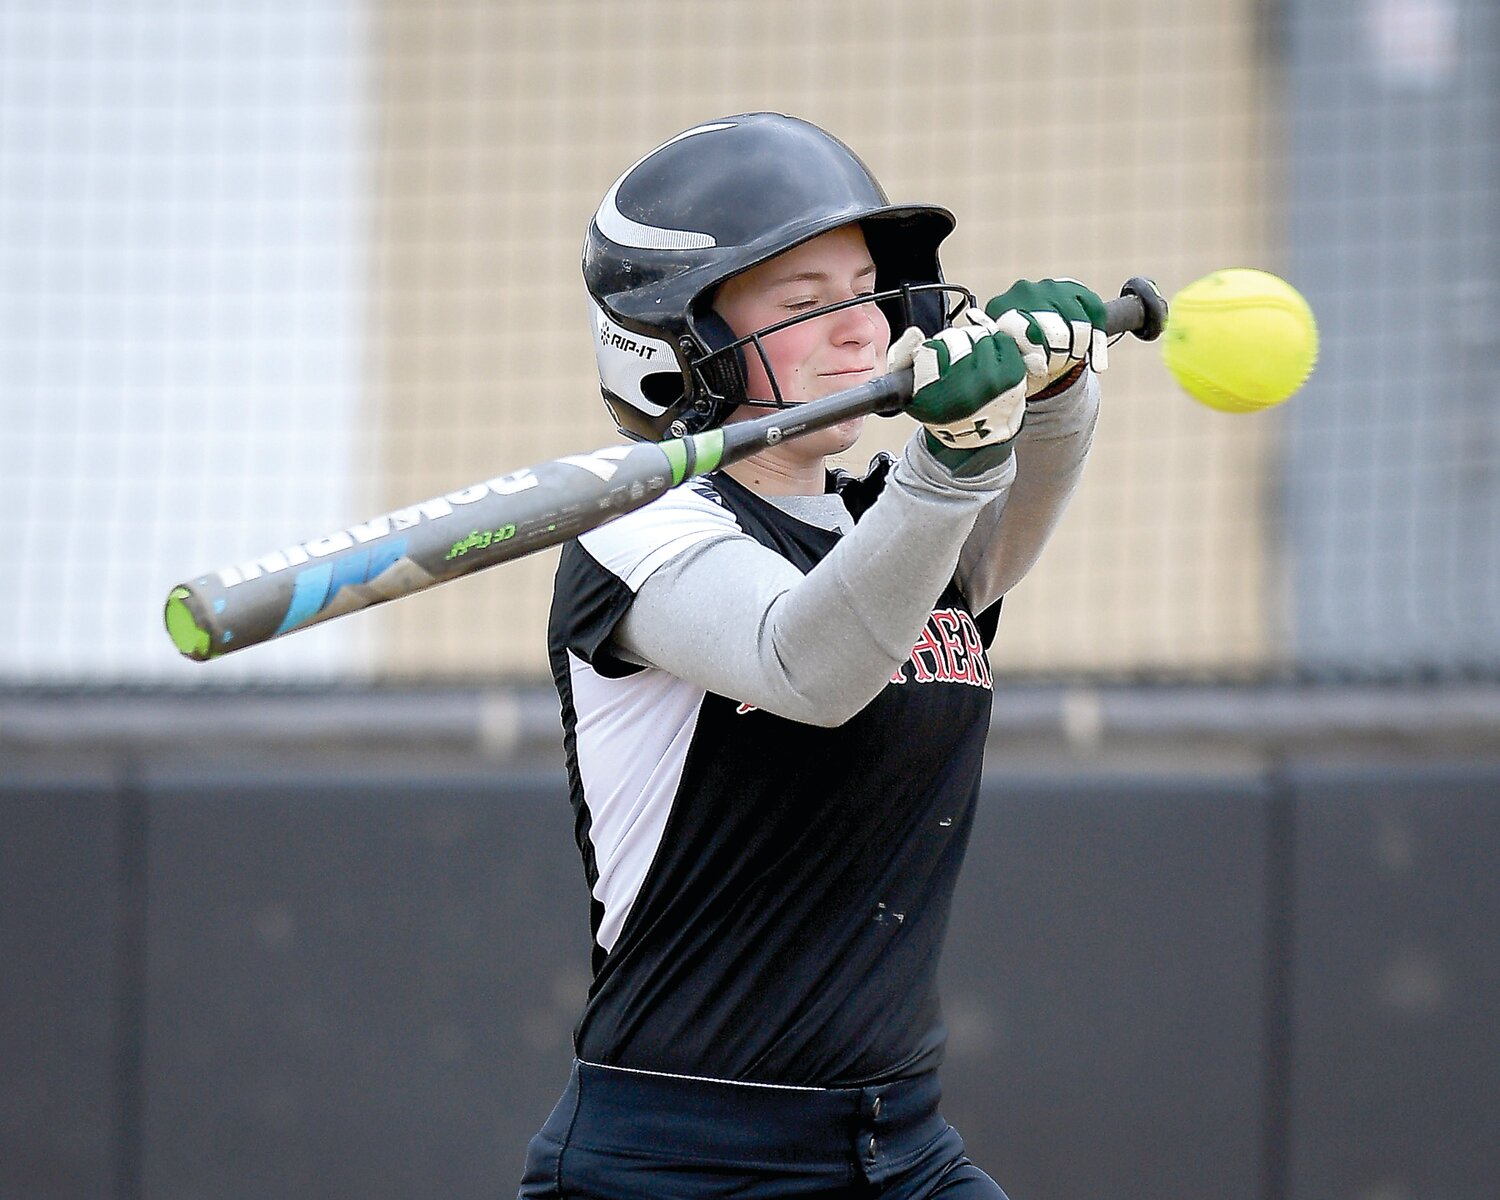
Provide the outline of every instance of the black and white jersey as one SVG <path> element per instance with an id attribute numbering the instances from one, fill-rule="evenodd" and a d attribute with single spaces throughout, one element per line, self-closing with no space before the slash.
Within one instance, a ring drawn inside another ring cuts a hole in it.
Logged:
<path id="1" fill-rule="evenodd" d="M 805 523 L 718 472 L 567 544 L 559 565 L 549 631 L 551 665 L 560 695 L 576 835 L 592 900 L 594 978 L 576 1034 L 577 1055 L 585 1061 L 662 1072 L 826 1088 L 888 1080 L 935 1067 L 944 1043 L 934 983 L 949 907 L 970 831 L 990 710 L 991 680 L 985 648 L 994 634 L 999 605 L 974 615 L 953 582 L 941 593 L 910 656 L 870 704 L 835 729 L 792 721 L 621 656 L 610 638 L 642 584 L 659 566 L 706 539 L 748 535 L 806 573 L 834 548 L 841 534 Z M 831 478 L 856 521 L 877 498 L 891 464 L 883 460 L 865 480 Z"/>

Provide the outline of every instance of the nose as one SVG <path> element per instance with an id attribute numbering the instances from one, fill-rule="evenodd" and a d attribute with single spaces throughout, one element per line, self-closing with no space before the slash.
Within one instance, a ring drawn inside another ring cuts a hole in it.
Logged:
<path id="1" fill-rule="evenodd" d="M 880 326 L 884 325 L 885 319 L 874 301 L 866 301 L 840 310 L 830 316 L 836 321 L 832 332 L 834 341 L 840 344 L 866 345 L 874 341 Z"/>

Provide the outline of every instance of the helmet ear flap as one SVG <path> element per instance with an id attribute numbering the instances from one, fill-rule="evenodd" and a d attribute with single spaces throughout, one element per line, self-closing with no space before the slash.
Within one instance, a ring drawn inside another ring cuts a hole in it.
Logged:
<path id="1" fill-rule="evenodd" d="M 948 321 L 943 302 L 943 294 L 939 292 L 922 292 L 909 295 L 911 312 L 910 316 L 912 324 L 917 326 L 929 337 L 935 336 L 948 326 Z"/>
<path id="2" fill-rule="evenodd" d="M 948 326 L 949 322 L 941 292 L 904 290 L 900 295 L 879 302 L 879 306 L 890 327 L 893 343 L 908 328 L 915 326 L 928 338 L 935 336 Z"/>
<path id="3" fill-rule="evenodd" d="M 908 218 L 869 218 L 860 223 L 871 254 L 877 266 L 876 290 L 882 292 L 901 289 L 902 295 L 882 302 L 880 306 L 890 325 L 893 342 L 912 325 L 920 328 L 927 337 L 935 336 L 948 326 L 948 315 L 941 292 L 911 292 L 907 286 L 942 282 L 942 273 L 937 260 L 936 247 L 946 230 L 922 236 L 923 225 Z"/>

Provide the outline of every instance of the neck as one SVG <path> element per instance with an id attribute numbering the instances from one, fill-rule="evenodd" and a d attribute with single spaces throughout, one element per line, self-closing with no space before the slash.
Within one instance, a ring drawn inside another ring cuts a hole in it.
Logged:
<path id="1" fill-rule="evenodd" d="M 761 495 L 819 495 L 826 491 L 826 480 L 823 458 L 789 459 L 773 449 L 760 452 L 723 469 L 740 484 Z"/>

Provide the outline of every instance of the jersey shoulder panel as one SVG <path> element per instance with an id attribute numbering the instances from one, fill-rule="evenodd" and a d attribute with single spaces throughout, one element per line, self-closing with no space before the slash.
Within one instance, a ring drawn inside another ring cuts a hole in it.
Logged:
<path id="1" fill-rule="evenodd" d="M 572 654 L 607 677 L 618 678 L 639 669 L 610 653 L 607 645 L 615 627 L 627 611 L 634 595 L 621 579 L 605 568 L 575 540 L 564 544 L 556 571 L 548 628 L 549 652 L 556 675 L 560 655 Z"/>
<path id="2" fill-rule="evenodd" d="M 649 504 L 581 535 L 578 541 L 588 554 L 634 593 L 654 571 L 678 555 L 706 540 L 744 535 L 735 515 L 726 507 L 710 480 L 698 479 L 670 491 Z"/>

